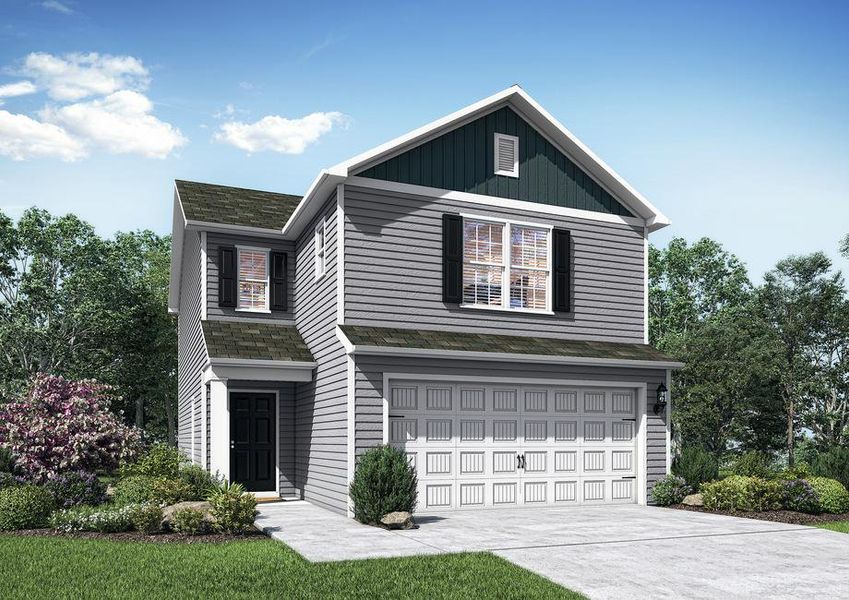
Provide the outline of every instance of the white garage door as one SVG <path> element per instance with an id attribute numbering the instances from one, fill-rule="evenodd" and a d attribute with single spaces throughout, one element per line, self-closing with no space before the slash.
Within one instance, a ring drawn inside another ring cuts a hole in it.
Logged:
<path id="1" fill-rule="evenodd" d="M 416 468 L 419 482 L 419 510 L 427 511 L 448 509 L 519 505 L 632 503 L 636 501 L 636 450 L 635 391 L 630 389 L 493 385 L 416 381 L 391 381 L 389 387 L 389 442 L 405 450 Z"/>

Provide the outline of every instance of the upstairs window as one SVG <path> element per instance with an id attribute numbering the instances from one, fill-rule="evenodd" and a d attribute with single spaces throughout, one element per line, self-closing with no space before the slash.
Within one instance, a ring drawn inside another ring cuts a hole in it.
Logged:
<path id="1" fill-rule="evenodd" d="M 314 234 L 314 263 L 315 279 L 318 279 L 324 275 L 326 271 L 326 257 L 327 251 L 326 247 L 327 241 L 327 232 L 326 219 L 321 219 L 316 226 Z"/>
<path id="2" fill-rule="evenodd" d="M 268 312 L 269 306 L 268 253 L 267 249 L 240 247 L 238 249 L 238 309 L 247 311 Z"/>
<path id="3" fill-rule="evenodd" d="M 496 175 L 500 175 L 517 178 L 519 177 L 519 141 L 518 137 L 509 135 L 496 133 L 494 136 L 494 171 Z"/>

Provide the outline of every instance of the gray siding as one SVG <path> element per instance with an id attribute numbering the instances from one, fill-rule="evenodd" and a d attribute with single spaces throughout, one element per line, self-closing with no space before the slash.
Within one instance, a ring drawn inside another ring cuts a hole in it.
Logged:
<path id="1" fill-rule="evenodd" d="M 355 325 L 415 327 L 512 335 L 538 335 L 563 338 L 642 343 L 644 339 L 644 233 L 642 227 L 487 206 L 457 201 L 345 186 L 345 323 Z M 441 290 L 442 252 L 441 214 L 461 212 L 551 225 L 570 229 L 573 242 L 573 312 L 550 315 L 469 309 L 443 304 Z"/>
<path id="2" fill-rule="evenodd" d="M 296 294 L 297 302 L 295 317 L 298 329 L 314 357 L 317 365 L 313 382 L 297 384 L 296 429 L 296 469 L 298 484 L 305 499 L 338 512 L 345 512 L 347 505 L 347 370 L 344 350 L 335 335 L 336 313 L 337 240 L 336 231 L 336 200 L 334 195 L 324 206 L 317 217 L 303 232 L 297 242 Z M 314 280 L 314 228 L 319 218 L 328 218 L 327 239 L 327 271 L 321 279 Z"/>
<path id="3" fill-rule="evenodd" d="M 200 462 L 202 454 L 201 442 L 202 395 L 201 368 L 207 359 L 201 328 L 201 306 L 202 302 L 200 233 L 188 231 L 185 236 L 182 260 L 182 278 L 180 284 L 180 313 L 178 317 L 178 408 L 177 429 L 178 447 L 195 462 Z M 195 442 L 193 451 L 193 438 Z"/>
<path id="4" fill-rule="evenodd" d="M 208 318 L 213 319 L 221 317 L 248 317 L 252 319 L 271 319 L 289 324 L 294 324 L 294 298 L 295 276 L 294 242 L 274 239 L 208 233 L 207 238 L 207 312 Z M 288 256 L 288 311 L 275 311 L 271 313 L 240 312 L 233 308 L 220 307 L 218 303 L 218 279 L 219 263 L 218 248 L 222 245 L 241 245 L 266 248 L 272 251 L 286 252 Z"/>
<path id="5" fill-rule="evenodd" d="M 665 378 L 665 371 L 652 369 L 534 364 L 529 363 L 515 364 L 500 362 L 392 357 L 358 356 L 355 361 L 356 419 L 355 433 L 357 454 L 382 443 L 383 411 L 383 373 L 390 372 L 417 375 L 437 374 L 449 377 L 477 377 L 538 379 L 562 379 L 641 382 L 647 382 L 648 406 L 647 441 L 647 478 L 649 498 L 654 483 L 666 474 L 666 425 L 664 417 L 655 415 L 652 409 L 655 401 L 657 387 Z"/>

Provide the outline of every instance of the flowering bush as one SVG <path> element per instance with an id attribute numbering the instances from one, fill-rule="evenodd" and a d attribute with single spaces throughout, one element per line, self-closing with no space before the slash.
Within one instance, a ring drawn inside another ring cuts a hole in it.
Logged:
<path id="1" fill-rule="evenodd" d="M 660 506 L 667 506 L 680 503 L 691 491 L 692 488 L 688 485 L 685 479 L 681 477 L 673 475 L 668 475 L 655 484 L 652 493 L 652 497 L 655 503 Z"/>
<path id="2" fill-rule="evenodd" d="M 90 471 L 101 469 L 112 470 L 123 460 L 128 460 L 138 452 L 141 439 L 141 430 L 123 424 L 118 416 L 110 412 L 109 387 L 90 380 L 72 381 L 57 376 L 39 375 L 35 379 L 27 397 L 0 407 L 0 444 L 8 447 L 16 458 L 17 464 L 29 478 L 41 481 L 68 471 L 84 469 Z"/>
<path id="3" fill-rule="evenodd" d="M 130 531 L 133 527 L 132 517 L 140 505 L 128 505 L 120 508 L 111 506 L 97 507 L 86 506 L 82 505 L 68 509 L 57 511 L 50 517 L 50 525 L 56 530 L 67 533 L 83 531 L 91 531 L 107 533 Z"/>
<path id="4" fill-rule="evenodd" d="M 783 505 L 786 509 L 801 512 L 813 514 L 819 514 L 822 510 L 819 497 L 814 489 L 809 482 L 802 479 L 797 479 L 793 480 L 786 480 L 781 482 L 783 489 Z"/>
<path id="5" fill-rule="evenodd" d="M 85 471 L 77 471 L 49 478 L 44 486 L 53 496 L 59 508 L 68 508 L 81 504 L 94 505 L 103 504 L 106 500 L 106 487 L 95 474 Z"/>

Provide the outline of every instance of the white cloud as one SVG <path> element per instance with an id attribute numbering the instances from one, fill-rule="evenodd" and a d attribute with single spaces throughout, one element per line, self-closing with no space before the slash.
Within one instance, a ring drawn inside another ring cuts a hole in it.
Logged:
<path id="1" fill-rule="evenodd" d="M 41 3 L 42 7 L 46 9 L 64 14 L 71 14 L 74 12 L 71 8 L 64 4 L 56 0 L 46 0 Z"/>
<path id="2" fill-rule="evenodd" d="M 53 124 L 40 122 L 25 115 L 13 114 L 0 109 L 0 154 L 18 161 L 39 157 L 57 157 L 67 161 L 73 161 L 86 156 L 85 146 L 78 140 L 72 137 L 60 127 Z"/>
<path id="3" fill-rule="evenodd" d="M 75 101 L 93 95 L 103 96 L 122 90 L 144 91 L 149 83 L 149 72 L 140 60 L 130 56 L 101 55 L 97 53 L 77 53 L 67 54 L 61 57 L 46 53 L 36 52 L 28 55 L 24 61 L 22 72 L 36 81 L 40 87 L 45 88 L 52 99 L 63 101 Z"/>
<path id="4" fill-rule="evenodd" d="M 222 124 L 215 136 L 216 140 L 227 143 L 250 153 L 268 150 L 288 154 L 301 154 L 307 146 L 317 141 L 319 137 L 331 131 L 335 125 L 345 125 L 346 117 L 340 112 L 317 112 L 298 119 L 289 119 L 276 115 L 269 115 L 253 123 L 246 123 L 235 121 Z"/>
<path id="5" fill-rule="evenodd" d="M 135 153 L 152 158 L 164 158 L 188 141 L 178 129 L 152 115 L 153 104 L 145 95 L 130 90 L 121 90 L 100 99 L 44 109 L 41 114 L 45 122 L 60 126 L 69 133 L 91 144 L 99 146 L 112 153 Z"/>
<path id="6" fill-rule="evenodd" d="M 37 91 L 36 87 L 31 81 L 22 81 L 3 85 L 0 85 L 0 98 L 15 97 L 34 93 Z"/>

